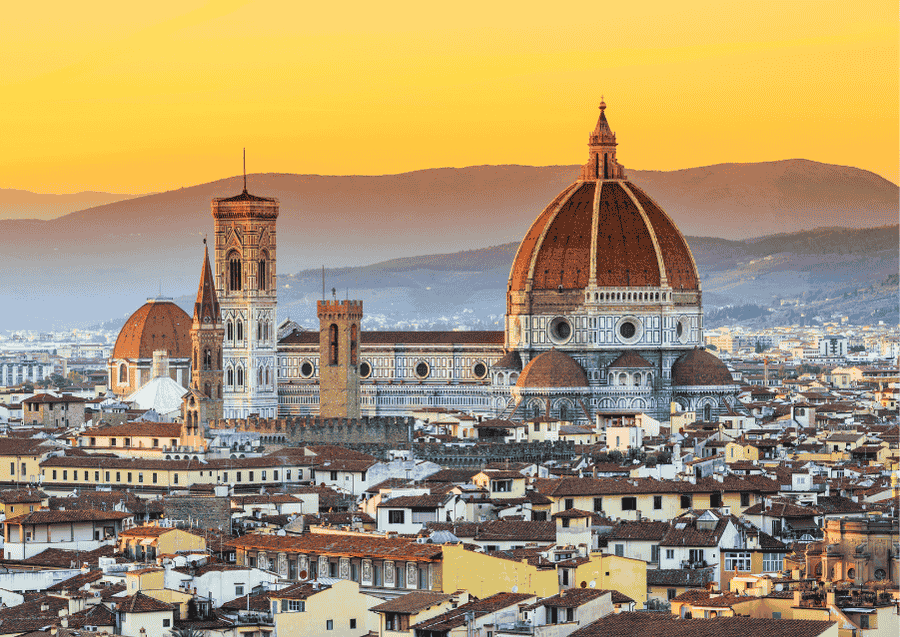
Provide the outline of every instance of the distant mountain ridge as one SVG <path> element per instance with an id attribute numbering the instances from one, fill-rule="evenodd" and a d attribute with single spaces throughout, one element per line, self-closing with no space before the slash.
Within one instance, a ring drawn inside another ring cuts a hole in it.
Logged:
<path id="1" fill-rule="evenodd" d="M 363 277 L 369 264 L 400 258 L 414 272 L 420 255 L 477 251 L 484 246 L 517 243 L 542 209 L 577 177 L 577 166 L 480 166 L 457 169 L 447 168 L 376 177 L 273 174 L 247 176 L 251 192 L 280 198 L 281 208 L 278 224 L 278 272 L 296 272 L 321 265 L 355 267 L 354 276 Z M 0 321 L 0 327 L 53 324 L 65 320 L 81 325 L 134 311 L 145 297 L 163 293 L 175 296 L 193 293 L 199 274 L 203 237 L 213 232 L 209 199 L 241 192 L 241 178 L 234 177 L 205 184 L 101 205 L 50 220 L 0 220 L 0 265 L 6 274 L 0 282 L 0 303 L 17 310 Z M 895 223 L 898 215 L 898 186 L 863 170 L 799 160 L 753 164 L 729 164 L 667 172 L 626 170 L 626 175 L 650 194 L 669 213 L 685 234 L 735 241 L 771 234 L 831 226 L 866 228 Z M 506 283 L 500 266 L 482 272 L 486 292 Z M 444 268 L 455 272 L 458 262 Z"/>
<path id="2" fill-rule="evenodd" d="M 0 220 L 7 219 L 29 219 L 50 220 L 72 212 L 110 203 L 138 197 L 143 195 L 122 194 L 88 191 L 69 194 L 55 194 L 35 193 L 30 191 L 13 189 L 0 189 Z"/>

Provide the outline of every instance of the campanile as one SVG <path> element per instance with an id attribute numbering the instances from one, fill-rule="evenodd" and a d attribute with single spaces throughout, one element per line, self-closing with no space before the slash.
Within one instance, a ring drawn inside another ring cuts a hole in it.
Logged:
<path id="1" fill-rule="evenodd" d="M 217 295 L 220 303 L 224 330 L 223 363 L 224 373 L 223 418 L 245 418 L 251 415 L 267 418 L 277 417 L 276 314 L 277 300 L 276 277 L 276 222 L 279 210 L 278 199 L 258 196 L 247 193 L 246 182 L 243 192 L 235 197 L 213 199 L 211 205 L 215 231 L 215 275 Z"/>

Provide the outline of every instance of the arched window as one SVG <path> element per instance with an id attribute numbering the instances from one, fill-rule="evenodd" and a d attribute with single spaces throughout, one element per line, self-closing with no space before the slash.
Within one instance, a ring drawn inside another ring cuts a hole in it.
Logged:
<path id="1" fill-rule="evenodd" d="M 222 352 L 221 348 L 217 348 L 217 368 L 215 369 L 221 370 L 222 368 Z"/>
<path id="2" fill-rule="evenodd" d="M 222 384 L 220 383 L 218 384 L 217 385 L 217 397 L 218 399 L 222 399 Z"/>
<path id="3" fill-rule="evenodd" d="M 265 371 L 265 383 L 268 387 L 271 383 L 271 378 L 270 369 L 267 367 Z"/>
<path id="4" fill-rule="evenodd" d="M 265 257 L 258 260 L 258 271 L 257 273 L 258 289 L 264 292 L 267 288 L 267 262 Z"/>
<path id="5" fill-rule="evenodd" d="M 559 416 L 560 420 L 567 420 L 568 412 L 567 407 L 568 406 L 564 403 L 560 405 L 559 412 Z"/>
<path id="6" fill-rule="evenodd" d="M 258 322 L 257 320 L 257 340 L 262 342 L 263 338 L 263 323 L 260 319 Z"/>
<path id="7" fill-rule="evenodd" d="M 532 407 L 532 412 L 533 418 L 536 418 L 540 417 L 540 406 L 538 403 L 534 403 Z"/>
<path id="8" fill-rule="evenodd" d="M 244 371 L 242 367 L 237 368 L 236 378 L 237 382 L 236 383 L 237 386 L 242 387 L 244 384 Z"/>
<path id="9" fill-rule="evenodd" d="M 711 411 L 711 405 L 707 404 L 704 408 L 704 420 L 708 422 L 711 421 L 712 412 Z"/>
<path id="10" fill-rule="evenodd" d="M 244 337 L 243 334 L 243 323 L 240 319 L 236 323 L 236 341 L 242 341 Z"/>
<path id="11" fill-rule="evenodd" d="M 228 257 L 229 290 L 232 291 L 241 291 L 242 287 L 241 266 L 241 259 L 239 253 L 233 250 Z"/>
<path id="12" fill-rule="evenodd" d="M 635 386 L 641 385 L 641 382 L 642 378 L 641 373 L 635 373 L 633 382 Z"/>
<path id="13" fill-rule="evenodd" d="M 119 368 L 118 375 L 119 383 L 128 383 L 128 374 L 127 367 L 125 363 L 120 363 Z"/>
<path id="14" fill-rule="evenodd" d="M 231 320 L 226 321 L 226 340 L 231 342 L 234 338 L 234 333 L 233 324 Z"/>
<path id="15" fill-rule="evenodd" d="M 652 373 L 647 373 L 646 378 L 646 384 L 649 385 L 647 386 L 652 385 Z"/>
<path id="16" fill-rule="evenodd" d="M 356 324 L 352 324 L 351 329 L 350 356 L 350 365 L 356 365 L 358 361 L 358 328 Z"/>
<path id="17" fill-rule="evenodd" d="M 212 397 L 211 390 L 211 384 L 209 383 L 205 383 L 204 388 L 204 392 L 207 397 Z"/>
<path id="18" fill-rule="evenodd" d="M 211 349 L 207 348 L 204 351 L 204 360 L 203 367 L 206 371 L 212 369 L 212 353 Z"/>
<path id="19" fill-rule="evenodd" d="M 263 383 L 263 368 L 261 367 L 259 368 L 258 369 L 258 385 L 262 385 Z"/>
<path id="20" fill-rule="evenodd" d="M 338 347 L 338 326 L 335 324 L 331 324 L 329 328 L 329 346 L 330 364 L 335 365 L 339 364 Z"/>
<path id="21" fill-rule="evenodd" d="M 234 371 L 230 366 L 226 372 L 226 385 L 230 387 L 234 385 Z"/>
<path id="22" fill-rule="evenodd" d="M 626 385 L 627 383 L 627 376 L 624 372 L 619 374 L 618 378 L 619 382 L 617 383 L 621 386 L 622 385 Z"/>

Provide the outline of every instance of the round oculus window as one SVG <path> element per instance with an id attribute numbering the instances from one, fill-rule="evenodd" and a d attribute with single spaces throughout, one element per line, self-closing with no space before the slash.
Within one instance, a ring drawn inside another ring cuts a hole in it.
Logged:
<path id="1" fill-rule="evenodd" d="M 550 323 L 549 330 L 550 340 L 556 344 L 563 344 L 569 341 L 572 335 L 572 327 L 570 322 L 565 318 L 561 317 L 557 317 Z"/>
<path id="2" fill-rule="evenodd" d="M 300 373 L 302 377 L 307 378 L 311 377 L 314 372 L 314 368 L 311 362 L 305 360 L 300 367 Z"/>
<path id="3" fill-rule="evenodd" d="M 367 378 L 371 375 L 372 371 L 371 365 L 367 362 L 362 362 L 359 367 L 359 373 L 361 378 Z"/>
<path id="4" fill-rule="evenodd" d="M 623 317 L 616 325 L 616 335 L 619 341 L 626 344 L 633 344 L 639 342 L 643 335 L 643 328 L 639 318 L 632 317 Z"/>
<path id="5" fill-rule="evenodd" d="M 427 378 L 430 372 L 430 368 L 427 362 L 421 361 L 415 366 L 415 373 L 418 378 L 422 379 Z"/>
<path id="6" fill-rule="evenodd" d="M 478 379 L 482 379 L 486 377 L 487 373 L 487 366 L 482 362 L 477 362 L 473 367 L 473 375 Z"/>

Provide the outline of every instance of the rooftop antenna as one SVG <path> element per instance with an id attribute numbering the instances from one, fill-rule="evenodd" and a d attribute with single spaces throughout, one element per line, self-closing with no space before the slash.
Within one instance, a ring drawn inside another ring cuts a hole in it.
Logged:
<path id="1" fill-rule="evenodd" d="M 323 263 L 322 268 L 322 300 L 325 301 L 326 299 L 325 278 L 325 267 Z"/>
<path id="2" fill-rule="evenodd" d="M 243 150 L 243 193 L 247 194 L 247 188 L 246 165 L 246 147 Z"/>

